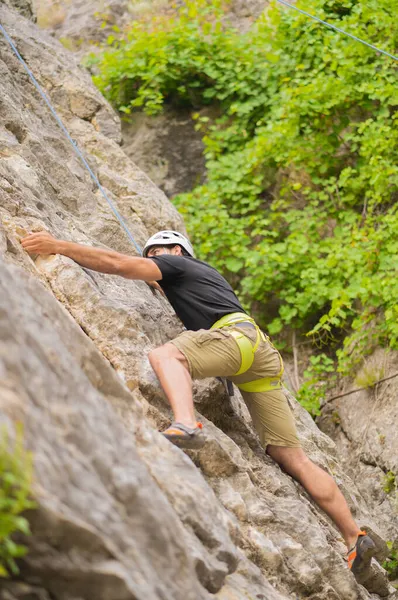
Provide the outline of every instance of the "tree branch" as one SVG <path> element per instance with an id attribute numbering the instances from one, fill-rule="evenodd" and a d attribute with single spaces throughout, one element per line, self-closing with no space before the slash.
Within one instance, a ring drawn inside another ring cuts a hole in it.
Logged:
<path id="1" fill-rule="evenodd" d="M 396 373 L 392 375 L 381 379 L 376 382 L 370 386 L 366 387 L 357 388 L 348 392 L 343 393 L 332 397 L 325 401 L 324 404 L 325 405 L 339 398 L 340 398 L 356 393 L 356 392 L 364 390 L 369 389 L 369 387 L 374 387 L 381 383 L 396 377 L 398 377 L 398 373 Z"/>

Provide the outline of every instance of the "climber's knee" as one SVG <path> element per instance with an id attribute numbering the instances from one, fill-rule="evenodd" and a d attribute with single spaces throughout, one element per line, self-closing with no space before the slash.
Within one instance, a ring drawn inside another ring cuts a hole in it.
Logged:
<path id="1" fill-rule="evenodd" d="M 187 362 L 185 356 L 171 343 L 166 343 L 164 345 L 154 349 L 149 352 L 148 357 L 151 365 L 155 372 L 163 365 L 164 365 L 171 360 L 177 360 L 183 364 L 187 369 L 188 367 Z"/>

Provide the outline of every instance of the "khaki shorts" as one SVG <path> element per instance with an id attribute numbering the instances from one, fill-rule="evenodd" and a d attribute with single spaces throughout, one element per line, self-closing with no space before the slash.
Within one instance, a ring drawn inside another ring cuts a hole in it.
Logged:
<path id="1" fill-rule="evenodd" d="M 256 338 L 256 331 L 254 327 L 234 325 L 220 329 L 192 331 L 186 331 L 170 342 L 181 351 L 186 358 L 192 378 L 199 379 L 210 377 L 225 377 L 236 383 L 244 383 L 265 377 L 275 377 L 281 372 L 281 358 L 279 353 L 269 341 L 261 341 L 255 355 L 254 361 L 249 370 L 238 376 L 233 376 L 239 369 L 241 365 L 241 355 L 238 345 L 230 331 L 234 329 L 244 334 L 254 345 Z M 241 392 L 252 418 L 256 430 L 264 447 L 271 445 L 287 447 L 300 447 L 293 416 L 283 390 L 274 390 L 267 392 Z"/>

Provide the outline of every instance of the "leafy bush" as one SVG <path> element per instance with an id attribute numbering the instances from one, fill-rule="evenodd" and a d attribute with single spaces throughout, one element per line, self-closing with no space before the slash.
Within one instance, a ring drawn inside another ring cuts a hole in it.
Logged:
<path id="1" fill-rule="evenodd" d="M 316 355 L 311 356 L 309 360 L 309 366 L 304 372 L 304 382 L 299 391 L 297 398 L 304 407 L 314 417 L 320 414 L 320 404 L 325 395 L 327 388 L 333 387 L 336 381 L 335 368 L 334 361 L 325 354 L 321 353 Z"/>
<path id="2" fill-rule="evenodd" d="M 26 510 L 35 506 L 30 497 L 30 493 L 32 478 L 32 459 L 30 453 L 26 452 L 23 446 L 21 429 L 18 430 L 15 442 L 12 447 L 7 433 L 4 428 L 0 433 L 0 577 L 6 577 L 10 574 L 18 574 L 18 568 L 14 560 L 25 555 L 26 549 L 23 545 L 15 543 L 12 538 L 17 531 L 29 535 L 29 525 L 27 519 L 20 515 Z"/>
<path id="3" fill-rule="evenodd" d="M 160 112 L 165 104 L 190 107 L 204 138 L 208 181 L 191 192 L 178 196 L 174 201 L 185 218 L 199 256 L 217 267 L 235 286 L 244 303 L 272 335 L 279 335 L 286 325 L 313 336 L 315 342 L 335 347 L 340 371 L 348 374 L 377 343 L 398 348 L 398 284 L 397 269 L 398 239 L 398 110 L 397 63 L 357 42 L 329 30 L 294 11 L 272 4 L 247 34 L 240 34 L 227 25 L 222 4 L 203 0 L 187 1 L 177 14 L 133 24 L 127 40 L 109 38 L 109 47 L 90 61 L 97 71 L 96 83 L 120 111 L 127 113 L 141 107 L 149 114 Z M 398 47 L 397 0 L 307 0 L 304 8 L 338 26 L 392 52 Z"/>
<path id="4" fill-rule="evenodd" d="M 394 492 L 398 492 L 398 484 L 396 480 L 395 474 L 391 471 L 389 471 L 384 475 L 383 480 L 383 489 L 386 494 L 391 494 Z"/>
<path id="5" fill-rule="evenodd" d="M 383 568 L 385 568 L 388 573 L 388 576 L 391 581 L 398 579 L 398 548 L 393 542 L 389 541 L 387 543 L 390 553 L 387 559 L 383 563 Z"/>

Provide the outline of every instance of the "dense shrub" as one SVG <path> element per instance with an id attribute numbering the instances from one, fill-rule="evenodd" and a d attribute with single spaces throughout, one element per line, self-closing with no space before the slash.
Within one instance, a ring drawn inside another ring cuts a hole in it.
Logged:
<path id="1" fill-rule="evenodd" d="M 149 22 L 133 24 L 127 40 L 109 39 L 110 47 L 94 59 L 98 85 L 120 111 L 128 113 L 139 107 L 154 115 L 167 103 L 190 108 L 204 137 L 208 182 L 174 199 L 186 222 L 200 257 L 209 261 L 233 281 L 243 301 L 274 336 L 279 334 L 286 325 L 315 336 L 315 341 L 336 349 L 341 371 L 349 372 L 376 343 L 398 348 L 397 206 L 398 194 L 398 63 L 289 9 L 272 4 L 247 34 L 241 35 L 228 26 L 221 4 L 198 0 L 188 3 L 173 17 L 157 17 Z M 393 53 L 398 50 L 397 0 L 307 0 L 303 8 Z"/>
<path id="2" fill-rule="evenodd" d="M 15 560 L 25 555 L 26 549 L 23 545 L 16 543 L 13 539 L 13 534 L 20 532 L 24 534 L 29 534 L 29 525 L 27 519 L 20 514 L 28 509 L 33 508 L 34 504 L 30 498 L 32 471 L 32 460 L 30 454 L 26 452 L 23 446 L 21 429 L 18 431 L 15 442 L 11 444 L 5 429 L 0 429 L 0 577 L 6 577 L 10 574 L 18 573 L 18 568 Z"/>

